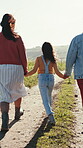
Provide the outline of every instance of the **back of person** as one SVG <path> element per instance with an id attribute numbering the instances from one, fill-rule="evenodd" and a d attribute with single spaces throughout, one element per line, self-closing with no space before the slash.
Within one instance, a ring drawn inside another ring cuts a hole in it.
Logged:
<path id="1" fill-rule="evenodd" d="M 48 60 L 47 62 L 45 61 L 43 56 L 41 56 L 37 58 L 38 60 L 39 65 L 38 70 L 38 74 L 44 74 L 45 72 L 45 68 L 46 64 L 48 68 L 48 73 L 51 74 L 55 73 L 54 72 L 53 62 L 52 64 L 52 62 Z"/>
<path id="2" fill-rule="evenodd" d="M 77 83 L 79 87 L 82 99 L 82 109 L 83 107 L 83 33 L 81 34 L 80 34 L 74 37 L 71 42 L 68 50 L 66 61 L 66 65 L 65 78 L 69 77 L 71 75 L 73 67 L 74 67 L 74 77 L 77 81 Z"/>
<path id="3" fill-rule="evenodd" d="M 73 64 L 74 66 L 74 78 L 77 79 L 83 79 L 83 67 L 82 69 L 83 65 L 83 32 L 82 34 L 75 36 L 72 40 L 69 47 L 66 60 L 66 75 L 69 76 L 71 75 Z"/>
<path id="4" fill-rule="evenodd" d="M 6 39 L 2 33 L 1 31 L 0 36 L 0 64 L 14 64 L 21 65 L 20 57 L 19 57 L 17 48 L 19 47 L 17 46 L 19 42 L 19 41 L 14 42 L 14 41 Z"/>
<path id="5" fill-rule="evenodd" d="M 9 104 L 13 102 L 14 102 L 15 106 L 15 117 L 13 117 L 17 120 L 19 120 L 21 115 L 23 115 L 23 110 L 21 109 L 21 105 L 22 97 L 26 96 L 27 94 L 27 92 L 24 83 L 24 75 L 26 75 L 27 71 L 27 61 L 24 44 L 23 43 L 20 36 L 15 33 L 14 31 L 15 25 L 15 21 L 14 17 L 10 14 L 5 14 L 2 19 L 2 20 L 0 24 L 2 28 L 2 32 L 0 34 L 0 93 L 0 102 L 1 106 L 2 120 L 1 131 L 7 132 L 9 129 L 8 125 L 9 121 Z"/>
<path id="6" fill-rule="evenodd" d="M 54 85 L 54 71 L 59 77 L 64 78 L 63 74 L 58 70 L 55 57 L 54 56 L 53 48 L 51 44 L 49 42 L 45 42 L 42 46 L 42 51 L 43 55 L 39 57 L 37 57 L 35 63 L 34 67 L 31 71 L 27 73 L 27 76 L 29 76 L 33 74 L 38 71 L 38 83 L 40 92 L 42 99 L 45 109 L 47 116 L 48 114 L 49 123 L 52 123 L 50 124 L 55 125 L 55 120 L 54 118 L 51 103 L 52 105 L 52 92 Z"/>

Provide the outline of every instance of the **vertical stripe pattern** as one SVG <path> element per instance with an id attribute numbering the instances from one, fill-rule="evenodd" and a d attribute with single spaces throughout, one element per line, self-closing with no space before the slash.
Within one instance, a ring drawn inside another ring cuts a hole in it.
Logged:
<path id="1" fill-rule="evenodd" d="M 4 64 L 2 65 L 0 65 L 0 102 L 4 102 L 3 101 L 10 103 L 16 101 L 18 98 L 23 97 L 27 95 L 27 91 L 24 85 L 24 81 L 23 83 L 24 78 L 24 74 L 23 67 L 20 65 Z"/>

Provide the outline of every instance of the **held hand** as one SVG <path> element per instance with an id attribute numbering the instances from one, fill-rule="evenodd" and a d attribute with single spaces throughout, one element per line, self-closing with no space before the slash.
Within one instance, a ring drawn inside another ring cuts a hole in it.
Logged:
<path id="1" fill-rule="evenodd" d="M 27 77 L 28 76 L 28 72 L 23 76 Z"/>
<path id="2" fill-rule="evenodd" d="M 69 77 L 69 75 L 68 77 L 65 73 L 63 78 L 65 79 Z"/>

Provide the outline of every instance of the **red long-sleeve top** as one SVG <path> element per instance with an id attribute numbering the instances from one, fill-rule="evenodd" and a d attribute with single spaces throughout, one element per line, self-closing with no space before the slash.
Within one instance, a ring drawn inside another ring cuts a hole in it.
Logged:
<path id="1" fill-rule="evenodd" d="M 24 70 L 24 76 L 27 72 L 27 60 L 25 48 L 22 40 L 21 37 L 18 38 L 16 42 L 15 42 L 11 40 L 6 39 L 2 33 L 1 31 L 0 36 L 0 64 L 11 64 L 18 65 L 22 65 Z"/>

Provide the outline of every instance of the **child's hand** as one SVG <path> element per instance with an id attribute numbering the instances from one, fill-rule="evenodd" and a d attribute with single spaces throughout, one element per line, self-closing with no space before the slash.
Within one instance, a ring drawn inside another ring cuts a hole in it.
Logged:
<path id="1" fill-rule="evenodd" d="M 69 77 L 69 75 L 68 77 L 65 73 L 63 78 L 65 79 Z"/>

